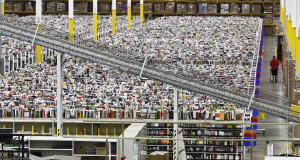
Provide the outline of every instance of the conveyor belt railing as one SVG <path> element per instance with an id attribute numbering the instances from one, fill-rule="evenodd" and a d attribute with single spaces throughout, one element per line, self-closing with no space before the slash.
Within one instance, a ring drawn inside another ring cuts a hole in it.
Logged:
<path id="1" fill-rule="evenodd" d="M 143 64 L 135 61 L 109 54 L 111 52 L 105 52 L 86 46 L 76 44 L 68 41 L 59 37 L 54 37 L 40 33 L 38 33 L 35 40 L 35 44 L 61 52 L 73 56 L 84 58 L 89 61 L 106 65 L 127 72 L 139 75 Z M 188 90 L 196 93 L 205 94 L 245 107 L 247 107 L 251 97 L 248 95 L 236 92 L 209 84 L 200 82 L 194 79 L 180 75 L 147 65 L 144 66 L 143 76 L 157 80 L 179 88 Z M 289 113 L 289 106 L 284 106 L 265 100 L 257 98 L 254 98 L 252 103 L 251 108 L 268 114 L 288 120 L 293 122 L 300 123 L 300 117 Z M 0 35 L 6 36 L 31 43 L 35 33 L 34 30 L 21 27 L 25 25 L 13 25 L 7 22 L 10 17 L 0 16 Z"/>

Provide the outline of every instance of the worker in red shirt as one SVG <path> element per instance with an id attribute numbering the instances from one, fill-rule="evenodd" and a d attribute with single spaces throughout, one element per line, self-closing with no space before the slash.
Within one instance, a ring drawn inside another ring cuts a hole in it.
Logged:
<path id="1" fill-rule="evenodd" d="M 277 78 L 278 70 L 279 62 L 276 58 L 275 60 L 275 56 L 273 56 L 273 58 L 270 62 L 271 69 L 273 81 L 274 83 L 274 79 L 276 83 L 277 82 Z"/>

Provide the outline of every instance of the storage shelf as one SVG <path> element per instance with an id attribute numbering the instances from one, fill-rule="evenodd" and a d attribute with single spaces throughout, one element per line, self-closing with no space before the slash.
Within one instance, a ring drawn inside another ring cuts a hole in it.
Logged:
<path id="1" fill-rule="evenodd" d="M 145 13 L 143 14 L 161 15 L 199 15 L 224 16 L 230 16 L 234 15 L 245 16 L 280 16 L 280 14 L 272 14 L 268 13 L 264 14 L 260 13 L 166 13 L 153 12 L 149 13 Z M 19 14 L 28 15 L 32 15 L 36 14 L 35 11 L 7 11 L 4 13 L 11 14 Z M 90 12 L 74 12 L 75 15 L 91 15 L 94 13 Z M 68 14 L 68 12 L 44 12 L 41 14 Z M 110 12 L 98 12 L 98 15 L 107 14 L 113 14 Z M 127 12 L 117 12 L 118 15 L 122 15 L 127 14 Z M 132 15 L 138 15 L 141 13 L 137 12 L 132 12 Z"/>
<path id="2" fill-rule="evenodd" d="M 171 2 L 188 3 L 261 3 L 265 4 L 272 3 L 280 3 L 280 1 L 237 1 L 239 0 L 233 1 L 215 1 L 209 0 L 210 1 L 197 0 L 199 1 L 187 0 L 188 1 L 181 0 L 175 1 L 177 0 L 156 0 L 158 1 L 152 0 L 145 0 L 144 3 L 158 3 Z M 43 0 L 43 2 L 68 2 L 68 0 Z M 6 0 L 4 1 L 13 2 L 29 2 L 32 0 Z M 93 2 L 93 0 L 74 0 L 74 2 Z M 111 0 L 98 0 L 98 2 L 111 2 Z M 127 2 L 127 0 L 117 0 L 117 2 Z M 141 2 L 138 0 L 132 0 L 132 2 Z"/>
<path id="3" fill-rule="evenodd" d="M 47 148 L 30 148 L 30 150 L 35 151 L 35 150 L 48 151 L 71 151 L 74 149 L 61 149 Z"/>
<path id="4" fill-rule="evenodd" d="M 86 154 L 74 154 L 74 156 L 81 157 L 104 157 L 107 155 L 100 155 Z M 115 155 L 109 155 L 107 156 L 116 157 L 116 155 Z"/>

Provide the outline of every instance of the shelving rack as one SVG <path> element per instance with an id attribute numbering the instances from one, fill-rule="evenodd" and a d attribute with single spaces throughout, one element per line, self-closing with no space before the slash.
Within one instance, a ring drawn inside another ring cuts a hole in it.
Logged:
<path id="1" fill-rule="evenodd" d="M 243 16 L 259 16 L 263 18 L 267 16 L 278 17 L 280 16 L 279 10 L 275 11 L 274 7 L 279 8 L 280 1 L 274 0 L 275 1 L 265 0 L 246 1 L 238 0 L 233 1 L 227 0 L 170 0 L 144 0 L 144 11 L 145 17 L 160 16 L 174 16 L 193 15 L 226 16 L 230 16 L 234 15 Z M 5 11 L 8 14 L 31 15 L 35 14 L 34 8 L 28 9 L 28 4 L 25 5 L 25 3 L 30 3 L 30 0 L 6 0 L 4 4 L 11 7 L 5 7 Z M 43 0 L 43 14 L 68 14 L 67 10 L 68 4 L 67 6 L 68 0 Z M 93 15 L 92 9 L 93 1 L 91 0 L 74 0 L 74 6 L 84 4 L 82 8 L 82 6 L 74 10 L 74 14 L 83 15 Z M 199 13 L 199 3 L 213 4 L 217 4 L 217 13 Z M 98 0 L 98 6 L 105 6 L 106 9 L 101 9 L 101 7 L 98 7 L 98 14 L 111 14 L 111 0 Z M 238 13 L 230 13 L 230 8 L 228 13 L 221 13 L 220 8 L 221 4 L 236 4 L 240 7 Z M 139 0 L 132 0 L 132 8 L 131 15 L 137 15 L 141 14 L 136 10 L 139 10 Z M 242 4 L 250 4 L 251 8 L 249 13 L 243 13 L 242 8 Z M 170 3 L 170 2 L 174 3 L 173 10 L 170 12 L 165 12 L 166 3 Z M 186 6 L 186 13 L 178 12 L 177 5 L 182 4 Z M 188 13 L 187 8 L 187 4 L 192 4 L 197 7 L 193 11 Z M 158 4 L 162 6 L 163 11 L 157 12 L 155 8 L 154 4 Z M 117 9 L 117 15 L 126 15 L 127 11 Z M 127 0 L 117 0 L 117 6 L 126 4 Z M 260 12 L 256 12 L 252 11 L 252 7 L 254 7 L 254 5 L 258 5 L 260 8 Z M 57 3 L 64 4 L 63 10 L 57 10 Z M 264 24 L 265 27 L 274 27 L 276 23 L 272 21 L 272 23 Z M 147 4 L 151 4 L 152 6 L 150 10 L 146 8 Z M 271 9 L 271 11 L 266 12 L 264 7 Z M 53 5 L 51 10 L 49 10 L 50 2 L 52 6 Z M 15 9 L 14 6 L 19 6 Z"/>
<path id="2" fill-rule="evenodd" d="M 241 142 L 234 141 L 230 141 L 230 139 L 238 138 L 242 138 L 242 126 L 236 125 L 188 125 L 186 124 L 178 126 L 183 129 L 183 138 L 215 138 L 228 138 L 228 141 L 221 142 L 207 141 L 185 141 L 185 147 L 187 156 L 192 156 L 194 160 L 198 158 L 203 159 L 219 159 L 217 158 L 226 159 L 235 159 L 238 155 L 238 159 L 242 159 L 242 146 Z M 148 137 L 162 137 L 171 138 L 173 133 L 173 126 L 170 124 L 160 124 L 148 124 L 147 127 L 148 133 Z M 154 151 L 169 151 L 171 159 L 173 154 L 172 150 L 173 145 L 172 141 L 147 140 L 147 153 L 149 154 Z M 240 121 L 234 121 L 237 122 L 242 122 Z"/>

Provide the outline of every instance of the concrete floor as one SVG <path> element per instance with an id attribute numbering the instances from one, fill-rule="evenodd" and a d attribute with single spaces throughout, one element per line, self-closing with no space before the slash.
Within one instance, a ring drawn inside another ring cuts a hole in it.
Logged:
<path id="1" fill-rule="evenodd" d="M 275 36 L 265 36 L 264 39 L 264 51 L 262 65 L 261 82 L 260 89 L 266 91 L 285 97 L 285 87 L 283 81 L 283 75 L 281 65 L 278 71 L 278 83 L 270 83 L 270 68 L 269 63 L 275 53 L 275 47 L 277 44 L 275 40 Z M 289 136 L 289 130 L 288 126 L 280 125 L 262 125 L 257 127 L 265 130 L 265 137 L 260 131 L 256 132 L 258 139 L 282 139 L 293 138 Z M 257 142 L 257 146 L 254 149 L 254 160 L 263 160 L 265 155 L 268 153 L 266 151 L 267 147 L 266 142 Z M 287 106 L 290 104 L 280 99 L 261 93 L 259 97 L 267 100 Z M 260 122 L 271 123 L 277 123 L 286 122 L 285 120 L 272 116 L 265 114 L 265 119 L 258 121 Z M 273 154 L 278 155 L 284 146 L 285 146 L 286 142 L 270 142 L 270 144 L 273 144 L 274 150 Z M 250 152 L 246 152 L 246 157 L 250 157 Z M 286 149 L 285 151 L 282 153 L 286 153 Z"/>

